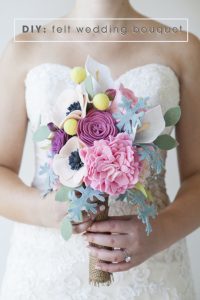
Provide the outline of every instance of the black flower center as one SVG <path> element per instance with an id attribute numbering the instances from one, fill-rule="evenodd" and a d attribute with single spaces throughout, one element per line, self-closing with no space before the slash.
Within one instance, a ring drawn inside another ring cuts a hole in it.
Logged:
<path id="1" fill-rule="evenodd" d="M 67 110 L 66 114 L 67 115 L 73 111 L 77 110 L 81 110 L 81 107 L 79 102 L 78 101 L 73 103 L 67 108 L 68 112 Z"/>
<path id="2" fill-rule="evenodd" d="M 69 164 L 72 170 L 78 170 L 84 165 L 82 161 L 81 160 L 78 150 L 74 150 L 76 151 L 73 151 L 69 157 Z"/>

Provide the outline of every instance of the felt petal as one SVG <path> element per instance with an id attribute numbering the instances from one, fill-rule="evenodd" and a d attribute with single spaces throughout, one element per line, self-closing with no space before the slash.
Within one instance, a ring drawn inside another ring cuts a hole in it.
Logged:
<path id="1" fill-rule="evenodd" d="M 136 132 L 134 143 L 152 143 L 165 128 L 165 122 L 161 108 L 161 106 L 159 105 L 151 109 L 146 112 L 142 121 L 142 124 L 148 124 L 148 126 L 145 126 L 144 130 L 143 130 Z"/>
<path id="2" fill-rule="evenodd" d="M 83 181 L 83 179 L 86 173 L 86 169 L 87 168 L 83 167 L 81 168 L 77 171 L 75 172 L 73 177 L 67 182 L 68 186 L 72 187 L 76 187 L 80 186 Z"/>
<path id="3" fill-rule="evenodd" d="M 82 113 L 81 117 L 83 118 L 86 116 L 87 106 L 88 102 L 89 104 L 89 99 L 87 94 L 85 94 L 83 98 L 83 102 Z"/>
<path id="4" fill-rule="evenodd" d="M 133 142 L 134 141 L 135 142 L 136 133 L 138 125 L 134 127 L 132 127 L 132 134 L 131 132 L 130 136 Z"/>
<path id="5" fill-rule="evenodd" d="M 70 138 L 65 145 L 60 151 L 60 155 L 63 157 L 69 157 L 73 151 L 78 150 L 76 149 L 80 149 L 80 144 L 79 139 L 75 136 L 71 138 Z"/>
<path id="6" fill-rule="evenodd" d="M 68 157 L 62 157 L 58 154 L 54 157 L 53 161 L 53 165 L 52 165 L 54 173 L 60 177 L 66 178 L 64 179 L 67 180 L 73 176 L 74 172 L 75 171 L 71 169 L 68 163 Z"/>
<path id="7" fill-rule="evenodd" d="M 82 184 L 83 176 L 76 171 L 71 178 L 67 179 L 67 180 L 63 177 L 62 176 L 59 178 L 61 183 L 65 186 L 72 188 L 74 188 L 80 186 L 81 182 Z"/>
<path id="8" fill-rule="evenodd" d="M 61 155 L 57 154 L 54 156 L 54 158 L 52 163 L 52 167 L 55 174 L 57 175 L 64 164 L 65 160 L 65 158 L 59 156 Z"/>
<path id="9" fill-rule="evenodd" d="M 83 96 L 80 92 L 79 90 L 70 88 L 71 89 L 68 89 L 64 90 L 58 98 L 52 110 L 52 120 L 55 125 L 60 126 L 65 121 L 67 112 L 68 112 L 68 107 L 75 102 L 79 101 L 81 108 L 84 107 L 84 103 Z"/>
<path id="10" fill-rule="evenodd" d="M 85 173 L 84 167 L 77 171 L 78 170 L 72 170 L 69 164 L 69 157 L 73 151 L 79 150 L 81 147 L 81 143 L 80 143 L 78 138 L 76 137 L 71 137 L 65 145 L 60 151 L 60 153 L 56 155 L 55 156 L 53 160 L 53 164 L 52 166 L 55 173 L 55 174 L 59 176 L 60 183 L 64 185 L 64 186 L 73 187 L 79 186 L 81 182 Z"/>
<path id="11" fill-rule="evenodd" d="M 89 76 L 90 74 L 92 78 L 93 88 L 95 93 L 104 92 L 109 88 L 113 88 L 115 85 L 111 75 L 110 69 L 107 66 L 100 63 L 96 61 L 89 56 L 88 56 L 86 60 L 85 67 L 88 74 Z"/>
<path id="12" fill-rule="evenodd" d="M 62 128 L 63 128 L 65 121 L 69 119 L 73 119 L 72 118 L 77 120 L 77 121 L 81 119 L 82 115 L 82 112 L 78 110 L 74 111 L 73 111 L 63 119 L 64 120 L 60 123 L 59 127 Z"/>
<path id="13" fill-rule="evenodd" d="M 82 112 L 84 110 L 86 101 L 87 92 L 84 87 L 83 85 L 77 85 L 76 88 L 77 93 L 79 101 L 81 108 Z"/>
<path id="14" fill-rule="evenodd" d="M 69 187 L 73 187 L 68 183 L 70 183 L 74 175 L 75 171 L 70 169 L 70 168 L 65 167 L 66 168 L 61 167 L 58 174 L 60 183 L 65 186 Z M 54 166 L 54 170 L 57 163 L 57 168 L 59 168 L 58 163 L 57 161 Z M 66 161 L 64 161 L 63 164 L 64 167 L 65 165 Z"/>

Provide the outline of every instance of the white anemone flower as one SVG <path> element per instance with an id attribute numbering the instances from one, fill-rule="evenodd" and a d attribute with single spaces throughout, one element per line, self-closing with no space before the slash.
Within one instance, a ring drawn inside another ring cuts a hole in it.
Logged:
<path id="1" fill-rule="evenodd" d="M 55 155 L 53 161 L 53 165 L 52 165 L 54 173 L 59 177 L 59 181 L 65 186 L 72 188 L 74 188 L 80 186 L 83 181 L 83 178 L 86 174 L 86 168 L 83 163 L 80 157 L 79 152 L 79 151 L 83 146 L 79 139 L 77 137 L 73 137 L 68 140 L 68 141 L 63 147 L 58 154 Z"/>
<path id="2" fill-rule="evenodd" d="M 70 118 L 74 118 L 78 120 L 85 117 L 86 115 L 86 111 L 88 100 L 88 95 L 85 93 L 83 93 L 82 87 L 78 86 L 75 88 L 68 88 L 66 89 L 61 93 L 52 109 L 52 113 L 51 114 L 53 123 L 60 128 L 61 128 L 66 120 Z"/>

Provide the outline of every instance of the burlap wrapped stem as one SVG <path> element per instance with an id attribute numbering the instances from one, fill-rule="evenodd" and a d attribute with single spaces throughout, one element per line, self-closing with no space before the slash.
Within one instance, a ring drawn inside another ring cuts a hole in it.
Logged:
<path id="1" fill-rule="evenodd" d="M 98 286 L 104 285 L 109 286 L 113 281 L 113 274 L 109 272 L 107 272 L 100 270 L 95 269 L 95 265 L 99 262 L 102 261 L 97 258 L 93 256 L 90 253 L 89 260 L 89 282 L 91 285 Z M 100 221 L 109 219 L 108 218 L 108 213 L 109 209 L 108 202 L 108 195 L 107 197 L 106 195 L 104 204 L 106 209 L 96 216 L 95 221 Z M 97 245 L 93 243 L 90 243 L 91 246 L 94 246 L 100 248 L 112 249 L 113 248 Z"/>

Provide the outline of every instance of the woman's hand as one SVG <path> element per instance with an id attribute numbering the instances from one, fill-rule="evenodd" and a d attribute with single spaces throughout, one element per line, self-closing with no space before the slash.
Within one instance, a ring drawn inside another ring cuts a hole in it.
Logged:
<path id="1" fill-rule="evenodd" d="M 60 224 L 63 219 L 67 214 L 69 205 L 68 206 L 68 202 L 59 202 L 55 200 L 55 196 L 56 192 L 52 192 L 47 195 L 47 196 L 40 200 L 39 209 L 39 216 L 41 225 L 47 227 L 55 228 L 59 228 Z M 73 223 L 73 233 L 76 234 L 81 233 L 87 230 L 88 228 L 92 223 L 94 219 L 101 211 L 105 209 L 105 205 L 101 205 L 97 207 L 97 213 L 95 214 L 91 214 L 87 215 L 84 211 L 83 216 L 83 221 L 80 223 Z"/>
<path id="2" fill-rule="evenodd" d="M 98 263 L 97 268 L 108 272 L 116 272 L 125 271 L 140 264 L 153 255 L 161 250 L 164 245 L 164 241 L 165 239 L 161 228 L 158 224 L 153 228 L 153 232 L 148 237 L 146 234 L 144 225 L 136 216 L 130 215 L 129 216 L 109 217 L 109 220 L 94 222 L 85 234 L 83 234 L 88 242 L 103 246 L 106 246 L 114 248 L 121 248 L 110 250 L 89 245 L 88 247 L 92 256 L 94 256 L 101 260 L 106 261 Z M 125 262 L 124 249 L 131 258 L 131 262 Z M 153 223 L 154 219 L 150 222 Z"/>

